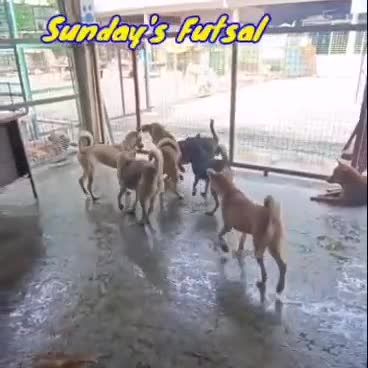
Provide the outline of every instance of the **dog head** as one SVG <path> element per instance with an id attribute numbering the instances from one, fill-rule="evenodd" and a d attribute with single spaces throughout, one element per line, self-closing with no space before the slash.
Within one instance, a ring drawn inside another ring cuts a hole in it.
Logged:
<path id="1" fill-rule="evenodd" d="M 338 159 L 338 164 L 336 168 L 334 170 L 332 174 L 327 180 L 328 183 L 335 184 L 341 184 L 339 185 L 346 184 L 349 180 L 349 178 L 354 170 L 353 168 L 339 160 Z"/>
<path id="2" fill-rule="evenodd" d="M 131 132 L 129 132 L 125 138 L 122 144 L 123 145 L 125 150 L 129 151 L 132 150 L 132 151 L 137 149 L 140 150 L 144 148 L 143 142 L 142 140 L 142 136 L 141 132 L 133 131 Z"/>
<path id="3" fill-rule="evenodd" d="M 151 137 L 153 143 L 157 144 L 161 139 L 166 138 L 170 138 L 176 141 L 173 135 L 168 132 L 162 125 L 156 122 L 150 124 L 146 124 L 141 127 L 141 132 L 144 133 L 148 133 Z"/>
<path id="4" fill-rule="evenodd" d="M 195 138 L 188 138 L 184 140 L 182 140 L 178 142 L 181 152 L 181 159 L 180 163 L 183 165 L 189 164 L 191 162 L 193 155 L 193 144 L 195 143 L 194 140 L 198 138 L 197 137 Z"/>
<path id="5" fill-rule="evenodd" d="M 231 182 L 231 181 L 227 176 L 220 172 L 217 172 L 213 169 L 207 169 L 207 174 L 210 180 L 212 189 L 221 195 L 227 191 Z"/>

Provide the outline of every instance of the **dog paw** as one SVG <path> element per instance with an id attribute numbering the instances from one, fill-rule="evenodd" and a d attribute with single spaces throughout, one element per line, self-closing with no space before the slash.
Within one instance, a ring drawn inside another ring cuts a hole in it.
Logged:
<path id="1" fill-rule="evenodd" d="M 279 282 L 276 289 L 277 294 L 281 294 L 283 291 L 285 287 L 284 283 L 283 282 Z"/>
<path id="2" fill-rule="evenodd" d="M 223 252 L 225 253 L 229 253 L 230 250 L 228 245 L 224 242 L 221 242 L 220 246 Z"/>
<path id="3" fill-rule="evenodd" d="M 240 249 L 240 250 L 238 249 L 234 251 L 233 252 L 233 257 L 236 258 L 241 259 L 245 257 L 245 254 L 244 250 Z"/>
<path id="4" fill-rule="evenodd" d="M 207 193 L 201 193 L 202 198 L 207 199 Z"/>

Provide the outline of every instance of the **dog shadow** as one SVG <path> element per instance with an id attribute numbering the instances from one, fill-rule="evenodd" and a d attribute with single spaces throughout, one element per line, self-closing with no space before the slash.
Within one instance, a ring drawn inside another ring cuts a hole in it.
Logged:
<path id="1" fill-rule="evenodd" d="M 238 326 L 247 330 L 251 329 L 254 332 L 262 331 L 269 328 L 280 325 L 282 322 L 283 304 L 277 299 L 275 303 L 274 308 L 270 308 L 266 300 L 266 287 L 263 285 L 257 285 L 257 289 L 258 301 L 256 301 L 253 295 L 247 291 L 247 282 L 246 278 L 244 258 L 238 258 L 237 262 L 240 272 L 240 278 L 237 280 L 231 280 L 226 276 L 225 267 L 227 263 L 223 259 L 219 261 L 219 274 L 215 285 L 216 293 L 216 301 L 220 313 L 235 321 Z"/>
<path id="2" fill-rule="evenodd" d="M 135 265 L 144 276 L 157 290 L 165 295 L 168 295 L 170 287 L 170 283 L 168 279 L 168 267 L 164 249 L 162 248 L 161 244 L 156 237 L 155 233 L 149 225 L 144 227 L 136 223 L 129 222 L 129 219 L 124 219 L 119 226 L 122 243 L 124 247 L 124 253 L 131 263 Z"/>
<path id="3" fill-rule="evenodd" d="M 156 216 L 158 224 L 158 229 L 161 234 L 167 237 L 169 233 L 175 232 L 185 227 L 186 225 L 184 221 L 182 211 L 184 207 L 184 203 L 176 198 L 172 198 L 164 195 L 163 204 L 159 203 L 156 208 L 154 215 Z"/>

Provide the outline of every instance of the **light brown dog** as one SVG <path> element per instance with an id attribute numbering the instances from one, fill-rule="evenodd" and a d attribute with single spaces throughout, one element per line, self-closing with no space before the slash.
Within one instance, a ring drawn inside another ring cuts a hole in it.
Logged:
<path id="1" fill-rule="evenodd" d="M 328 204 L 342 206 L 362 206 L 367 205 L 367 177 L 362 175 L 356 170 L 350 166 L 338 160 L 338 165 L 335 169 L 331 177 L 327 178 L 327 182 L 333 184 L 338 184 L 343 188 L 337 191 L 331 191 L 325 194 L 310 198 L 312 201 L 328 203 Z"/>
<path id="2" fill-rule="evenodd" d="M 94 178 L 95 166 L 96 162 L 100 163 L 112 168 L 117 168 L 117 161 L 119 154 L 123 151 L 132 152 L 135 154 L 137 148 L 139 149 L 143 147 L 141 135 L 139 132 L 133 131 L 127 134 L 124 140 L 121 144 L 110 145 L 106 144 L 94 144 L 93 136 L 87 131 L 82 131 L 79 140 L 79 151 L 77 156 L 83 171 L 83 173 L 79 180 L 80 187 L 85 194 L 89 194 L 94 201 L 98 199 L 93 193 L 92 188 Z M 87 181 L 87 189 L 86 191 L 85 184 L 86 179 Z"/>
<path id="3" fill-rule="evenodd" d="M 163 179 L 163 157 L 160 149 L 154 146 L 149 153 L 149 161 L 143 160 L 137 160 L 131 153 L 125 152 L 119 154 L 117 166 L 117 173 L 120 186 L 120 190 L 118 196 L 118 205 L 120 210 L 124 209 L 122 202 L 122 198 L 128 189 L 136 191 L 136 198 L 133 208 L 127 212 L 135 215 L 137 202 L 140 202 L 142 209 L 142 218 L 140 222 L 142 224 L 149 224 L 149 217 L 153 211 L 156 198 L 160 192 Z M 147 211 L 147 202 L 149 206 Z"/>
<path id="4" fill-rule="evenodd" d="M 176 141 L 170 138 L 164 138 L 158 142 L 157 147 L 162 151 L 164 165 L 163 166 L 163 172 L 166 178 L 165 183 L 167 184 L 167 188 L 177 195 L 178 199 L 183 199 L 183 195 L 179 193 L 178 188 L 178 183 L 181 178 L 179 171 L 180 170 L 178 164 L 180 160 L 180 149 Z M 163 193 L 163 187 L 160 193 Z"/>
<path id="5" fill-rule="evenodd" d="M 282 254 L 282 248 L 283 228 L 279 206 L 272 196 L 265 197 L 264 206 L 256 204 L 247 198 L 234 184 L 231 179 L 220 173 L 216 173 L 213 169 L 209 169 L 208 174 L 210 178 L 212 188 L 221 196 L 221 201 L 224 226 L 219 235 L 222 245 L 223 251 L 228 252 L 228 247 L 224 241 L 223 236 L 234 229 L 242 233 L 238 249 L 239 252 L 243 251 L 247 233 L 252 235 L 256 258 L 261 270 L 262 280 L 261 285 L 265 285 L 267 279 L 267 275 L 264 263 L 264 253 L 267 248 L 279 267 L 279 278 L 276 291 L 280 294 L 284 289 L 287 266 Z"/>

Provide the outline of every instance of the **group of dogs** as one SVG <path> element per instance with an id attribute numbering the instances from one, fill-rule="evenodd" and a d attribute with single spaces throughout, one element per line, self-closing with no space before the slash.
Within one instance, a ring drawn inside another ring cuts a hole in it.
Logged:
<path id="1" fill-rule="evenodd" d="M 262 280 L 259 285 L 265 285 L 267 277 L 264 261 L 264 253 L 267 248 L 279 268 L 279 277 L 276 290 L 280 294 L 284 289 L 287 266 L 283 249 L 283 226 L 279 203 L 270 195 L 265 198 L 263 204 L 256 204 L 235 186 L 233 174 L 225 147 L 220 143 L 212 120 L 210 126 L 212 137 L 204 137 L 199 134 L 179 141 L 159 123 L 146 124 L 138 131 L 129 132 L 121 144 L 95 144 L 92 135 L 86 131 L 82 131 L 79 140 L 78 159 L 83 171 L 79 183 L 84 193 L 89 194 L 94 201 L 98 199 L 92 191 L 96 162 L 116 169 L 120 188 L 117 198 L 119 209 L 124 210 L 123 197 L 131 192 L 136 192 L 134 206 L 126 211 L 131 214 L 135 214 L 138 201 L 142 209 L 141 225 L 148 224 L 158 197 L 162 204 L 164 192 L 171 191 L 180 199 L 184 199 L 177 186 L 186 170 L 184 166 L 190 164 L 194 175 L 192 195 L 196 196 L 198 183 L 204 180 L 205 188 L 201 195 L 206 199 L 209 189 L 215 201 L 215 208 L 206 214 L 213 216 L 221 205 L 224 225 L 219 234 L 219 238 L 222 250 L 227 253 L 229 249 L 224 239 L 225 234 L 234 229 L 242 233 L 238 247 L 238 255 L 243 251 L 247 234 L 252 235 L 256 259 L 260 267 Z M 325 194 L 313 198 L 311 200 L 341 205 L 363 205 L 367 203 L 367 178 L 343 162 L 339 162 L 337 168 L 327 182 L 340 184 L 342 189 L 330 191 Z M 148 152 L 148 159 L 139 158 L 136 154 L 144 149 L 142 134 L 147 132 L 152 140 L 152 146 Z"/>

